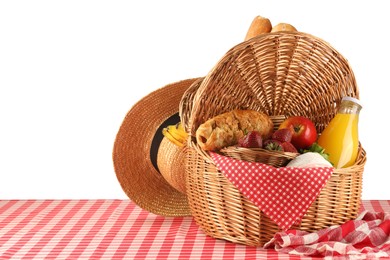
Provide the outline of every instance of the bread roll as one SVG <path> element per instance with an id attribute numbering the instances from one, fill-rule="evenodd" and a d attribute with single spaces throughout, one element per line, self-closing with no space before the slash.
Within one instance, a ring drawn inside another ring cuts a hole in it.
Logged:
<path id="1" fill-rule="evenodd" d="M 207 151 L 214 150 L 218 150 L 225 147 L 237 144 L 238 140 L 248 132 L 254 130 L 259 131 L 264 139 L 270 136 L 273 130 L 273 123 L 269 116 L 260 112 L 252 110 L 232 110 L 234 111 L 227 112 L 214 117 L 208 120 L 204 123 L 200 125 L 196 132 L 196 138 L 197 142 L 202 149 Z"/>
<path id="2" fill-rule="evenodd" d="M 271 32 L 286 31 L 297 31 L 297 29 L 293 26 L 291 24 L 285 23 L 280 23 L 276 25 L 272 28 Z"/>
<path id="3" fill-rule="evenodd" d="M 246 35 L 245 40 L 248 40 L 252 38 L 261 34 L 267 33 L 271 32 L 272 27 L 271 23 L 269 19 L 261 16 L 256 16 L 253 20 L 248 30 Z"/>

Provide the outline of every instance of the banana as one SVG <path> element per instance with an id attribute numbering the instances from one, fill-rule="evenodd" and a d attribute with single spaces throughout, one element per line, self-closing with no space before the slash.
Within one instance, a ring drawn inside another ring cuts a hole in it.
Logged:
<path id="1" fill-rule="evenodd" d="M 187 137 L 187 134 L 182 124 L 181 123 L 180 121 L 179 123 L 178 123 L 175 125 L 177 129 L 181 132 L 185 134 L 185 137 Z"/>
<path id="2" fill-rule="evenodd" d="M 183 146 L 183 143 L 180 141 L 174 138 L 168 130 L 169 129 L 165 128 L 162 131 L 163 135 L 170 141 L 174 144 L 178 146 Z"/>
<path id="3" fill-rule="evenodd" d="M 172 129 L 173 132 L 173 135 L 184 142 L 185 142 L 187 138 L 187 134 L 181 124 L 182 123 L 177 123 L 177 124 L 173 126 L 169 126 L 170 130 L 172 127 L 173 131 Z"/>
<path id="4" fill-rule="evenodd" d="M 175 125 L 170 125 L 163 129 L 162 132 L 164 136 L 168 138 L 171 142 L 178 146 L 183 146 L 187 139 L 187 134 L 184 129 L 180 122 Z"/>

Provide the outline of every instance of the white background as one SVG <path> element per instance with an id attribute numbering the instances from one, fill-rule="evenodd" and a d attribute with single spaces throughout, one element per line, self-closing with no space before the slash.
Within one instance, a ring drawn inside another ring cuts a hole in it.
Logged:
<path id="1" fill-rule="evenodd" d="M 389 67 L 388 63 L 390 59 L 388 30 L 390 23 L 386 1 L 321 1 L 184 1 L 85 1 L 81 0 L 51 1 L 0 1 L 0 199 L 76 199 L 111 198 L 126 199 L 113 171 L 112 150 L 115 136 L 126 113 L 138 100 L 152 91 L 167 84 L 184 79 L 204 76 L 226 51 L 243 40 L 253 18 L 257 15 L 268 17 L 273 24 L 284 22 L 293 24 L 298 30 L 313 34 L 326 40 L 348 59 L 355 74 L 364 106 L 361 112 L 360 129 L 360 139 L 368 154 L 363 183 L 363 199 L 390 199 L 389 182 L 390 178 L 389 161 L 390 138 L 389 131 L 383 124 L 388 121 Z M 135 125 L 134 135 L 146 129 L 138 129 Z"/>

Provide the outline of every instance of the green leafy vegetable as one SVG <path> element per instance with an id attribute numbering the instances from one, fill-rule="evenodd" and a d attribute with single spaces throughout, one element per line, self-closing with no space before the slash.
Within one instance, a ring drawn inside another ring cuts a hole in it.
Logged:
<path id="1" fill-rule="evenodd" d="M 329 159 L 329 154 L 325 152 L 325 149 L 319 145 L 319 144 L 315 142 L 307 149 L 301 150 L 301 153 L 314 152 L 318 153 L 325 159 L 331 163 Z M 333 166 L 333 163 L 332 164 Z"/>

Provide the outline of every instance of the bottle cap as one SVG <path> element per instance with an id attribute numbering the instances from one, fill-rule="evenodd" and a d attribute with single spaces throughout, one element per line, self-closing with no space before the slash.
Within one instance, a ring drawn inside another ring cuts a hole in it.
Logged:
<path id="1" fill-rule="evenodd" d="M 346 96 L 342 98 L 342 101 L 350 101 L 355 103 L 362 107 L 362 105 L 361 101 L 356 98 L 347 96 Z"/>

